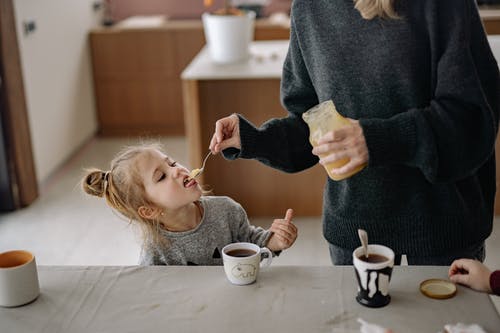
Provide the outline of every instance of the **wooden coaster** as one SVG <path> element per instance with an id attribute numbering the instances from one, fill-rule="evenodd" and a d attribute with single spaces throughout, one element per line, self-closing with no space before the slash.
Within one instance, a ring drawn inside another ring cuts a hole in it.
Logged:
<path id="1" fill-rule="evenodd" d="M 439 279 L 430 279 L 423 281 L 420 285 L 420 290 L 425 296 L 436 299 L 445 299 L 453 297 L 457 291 L 456 285 L 454 283 L 447 280 Z"/>

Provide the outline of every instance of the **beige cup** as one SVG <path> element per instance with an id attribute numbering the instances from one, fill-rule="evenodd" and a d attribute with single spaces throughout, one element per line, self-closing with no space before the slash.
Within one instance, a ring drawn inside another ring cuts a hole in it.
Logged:
<path id="1" fill-rule="evenodd" d="M 262 247 L 252 243 L 240 242 L 227 245 L 222 249 L 223 264 L 225 272 L 228 279 L 231 283 L 238 285 L 245 285 L 250 284 L 256 281 L 260 269 L 269 266 L 272 261 L 272 253 L 268 248 Z M 267 256 L 262 262 L 262 254 L 267 254 Z"/>
<path id="2" fill-rule="evenodd" d="M 39 294 L 39 285 L 36 262 L 34 256 L 31 252 L 23 250 L 15 250 L 6 252 L 0 253 L 0 306 L 9 307 L 13 307 L 26 304 L 36 299 Z"/>

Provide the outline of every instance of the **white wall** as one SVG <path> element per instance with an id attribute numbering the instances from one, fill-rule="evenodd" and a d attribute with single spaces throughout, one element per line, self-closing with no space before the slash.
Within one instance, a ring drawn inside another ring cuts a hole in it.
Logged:
<path id="1" fill-rule="evenodd" d="M 96 132 L 97 126 L 91 71 L 90 52 L 88 40 L 88 30 L 97 25 L 101 13 L 92 11 L 93 0 L 14 0 L 16 24 L 27 104 L 36 171 L 39 184 L 45 180 L 81 145 Z M 32 34 L 24 35 L 23 21 L 34 20 L 37 28 Z"/>
<path id="2" fill-rule="evenodd" d="M 488 37 L 489 43 L 495 57 L 500 68 L 500 35 L 491 35 L 489 36 Z"/>

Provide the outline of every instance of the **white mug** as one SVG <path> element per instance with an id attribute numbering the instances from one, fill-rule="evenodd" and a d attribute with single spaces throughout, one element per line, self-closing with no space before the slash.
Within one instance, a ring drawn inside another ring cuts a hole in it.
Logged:
<path id="1" fill-rule="evenodd" d="M 250 284 L 256 281 L 260 269 L 269 266 L 272 261 L 272 253 L 268 248 L 262 247 L 252 243 L 240 242 L 227 245 L 222 249 L 222 253 L 224 268 L 227 277 L 230 282 L 237 285 L 245 285 Z M 263 253 L 267 254 L 267 258 L 261 261 Z"/>
<path id="2" fill-rule="evenodd" d="M 31 252 L 23 250 L 16 250 L 0 253 L 0 306 L 7 307 L 13 307 L 26 304 L 36 299 L 40 293 L 36 262 L 34 256 Z"/>

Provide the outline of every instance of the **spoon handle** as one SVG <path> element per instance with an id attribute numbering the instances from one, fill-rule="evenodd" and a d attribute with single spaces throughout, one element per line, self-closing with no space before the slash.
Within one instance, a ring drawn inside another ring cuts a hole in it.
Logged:
<path id="1" fill-rule="evenodd" d="M 203 170 L 205 167 L 206 162 L 208 158 L 211 154 L 211 151 L 209 151 L 205 158 L 204 158 L 201 169 Z"/>
<path id="2" fill-rule="evenodd" d="M 368 237 L 367 232 L 363 229 L 358 229 L 358 235 L 364 250 L 364 254 L 366 258 L 367 257 L 369 256 L 368 249 Z"/>

